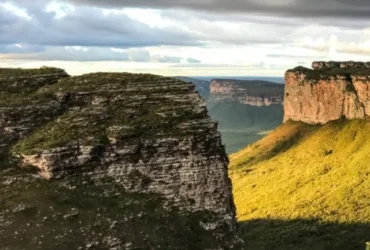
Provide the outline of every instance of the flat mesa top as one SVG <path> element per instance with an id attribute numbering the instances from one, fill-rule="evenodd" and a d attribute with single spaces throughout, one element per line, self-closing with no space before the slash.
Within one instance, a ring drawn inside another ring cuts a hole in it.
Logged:
<path id="1" fill-rule="evenodd" d="M 42 68 L 32 69 L 12 68 L 0 68 L 0 78 L 17 77 L 15 78 L 26 77 L 32 77 L 40 75 L 44 75 L 57 74 L 67 75 L 67 73 L 62 69 L 51 67 L 40 67 Z"/>
<path id="2" fill-rule="evenodd" d="M 287 73 L 305 74 L 305 79 L 316 80 L 324 80 L 329 79 L 333 77 L 343 77 L 347 78 L 352 76 L 369 77 L 370 79 L 370 62 L 355 62 L 351 61 L 341 62 L 337 62 L 331 61 L 327 62 L 321 61 L 314 61 L 312 64 L 312 69 L 301 66 L 295 67 L 297 68 L 287 70 Z"/>

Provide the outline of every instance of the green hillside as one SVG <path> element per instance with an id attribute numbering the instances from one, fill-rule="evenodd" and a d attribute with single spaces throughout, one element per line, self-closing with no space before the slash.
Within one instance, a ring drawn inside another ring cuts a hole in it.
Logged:
<path id="1" fill-rule="evenodd" d="M 237 208 L 238 219 L 244 232 L 247 249 L 279 249 L 283 250 L 296 249 L 365 249 L 365 242 L 370 240 L 370 163 L 369 159 L 370 151 L 370 144 L 368 140 L 370 132 L 370 125 L 369 120 L 358 120 L 350 121 L 340 120 L 321 126 L 312 126 L 300 123 L 290 122 L 281 126 L 261 140 L 254 144 L 231 156 L 230 172 L 233 183 L 233 191 Z"/>

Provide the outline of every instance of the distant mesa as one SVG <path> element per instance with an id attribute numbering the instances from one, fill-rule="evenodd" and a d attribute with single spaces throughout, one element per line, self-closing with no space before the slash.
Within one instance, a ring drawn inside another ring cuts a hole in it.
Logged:
<path id="1" fill-rule="evenodd" d="M 235 101 L 239 103 L 248 105 L 261 107 L 265 106 L 276 105 L 282 105 L 284 96 L 284 86 L 285 85 L 267 81 L 255 80 L 241 80 L 219 79 L 215 79 L 211 81 L 210 87 L 211 97 L 210 101 L 216 102 L 225 101 Z"/>

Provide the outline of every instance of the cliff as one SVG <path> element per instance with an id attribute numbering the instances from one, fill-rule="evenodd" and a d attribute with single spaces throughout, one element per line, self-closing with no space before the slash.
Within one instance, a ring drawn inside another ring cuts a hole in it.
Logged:
<path id="1" fill-rule="evenodd" d="M 261 107 L 262 106 L 278 105 L 282 105 L 284 96 L 284 85 L 265 81 L 260 81 L 256 80 L 252 81 L 242 80 L 233 80 L 217 79 L 211 81 L 210 88 L 211 96 L 211 100 L 216 102 L 228 100 L 235 101 L 244 104 Z"/>
<path id="2" fill-rule="evenodd" d="M 370 91 L 369 87 L 370 81 L 370 70 L 367 63 L 343 62 L 313 62 L 313 70 L 307 68 L 299 67 L 287 71 L 285 75 L 286 83 L 284 105 L 284 121 L 292 120 L 295 121 L 300 121 L 311 124 L 322 124 L 345 117 L 347 119 L 363 119 L 370 115 Z"/>
<path id="3" fill-rule="evenodd" d="M 35 249 L 89 249 L 95 247 L 99 249 L 121 249 L 204 248 L 217 249 L 231 244 L 235 227 L 235 211 L 227 169 L 228 161 L 216 123 L 208 117 L 205 103 L 195 91 L 193 84 L 154 75 L 118 73 L 97 73 L 70 78 L 63 70 L 44 68 L 38 70 L 0 69 L 1 98 L 0 103 L 0 130 L 3 135 L 0 139 L 1 187 L 5 194 L 0 199 L 0 241 L 5 243 L 5 249 L 21 249 L 26 246 Z M 35 171 L 43 179 L 36 179 L 23 171 Z"/>

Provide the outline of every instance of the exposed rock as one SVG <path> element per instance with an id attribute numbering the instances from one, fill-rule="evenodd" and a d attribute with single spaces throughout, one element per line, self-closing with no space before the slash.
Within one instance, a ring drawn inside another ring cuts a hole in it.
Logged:
<path id="1" fill-rule="evenodd" d="M 50 249 L 70 246 L 83 249 L 93 248 L 106 249 L 134 249 L 157 245 L 161 249 L 167 246 L 177 248 L 178 223 L 192 230 L 197 229 L 201 240 L 196 240 L 203 248 L 214 249 L 233 243 L 230 237 L 235 231 L 235 210 L 227 170 L 228 160 L 215 122 L 208 117 L 205 103 L 194 90 L 194 85 L 177 80 L 153 75 L 117 74 L 102 73 L 73 77 L 62 74 L 57 79 L 39 80 L 39 73 L 28 75 L 29 86 L 37 86 L 22 94 L 23 85 L 15 92 L 11 108 L 8 102 L 0 102 L 0 128 L 7 137 L 0 139 L 3 156 L 11 152 L 26 169 L 34 168 L 47 181 L 26 190 L 42 203 L 34 203 L 22 194 L 19 199 L 33 207 L 38 217 L 46 218 L 39 222 L 36 238 L 28 243 L 35 249 Z M 8 215 L 14 201 L 4 207 L 4 213 L 0 213 L 0 232 L 7 234 L 14 228 L 22 226 L 17 224 L 18 217 L 1 220 L 1 215 Z M 21 182 L 33 183 L 28 177 L 13 177 L 0 173 L 0 179 L 5 178 L 2 183 L 12 183 L 15 192 L 22 193 L 20 186 L 34 185 Z M 56 238 L 54 243 L 39 236 L 46 233 L 49 224 L 64 221 L 61 229 L 54 229 L 59 234 L 50 236 Z M 54 199 L 70 200 L 68 206 L 60 207 L 49 200 L 49 191 L 54 188 L 61 196 Z M 145 225 L 136 225 L 133 233 L 121 229 L 124 224 L 133 224 L 135 220 L 142 220 Z M 82 201 L 98 205 L 89 210 L 89 216 L 79 204 Z M 108 209 L 102 200 L 112 204 L 110 213 L 99 210 Z M 19 239 L 9 244 L 12 249 L 23 249 L 16 243 Z M 199 245 L 190 246 L 195 242 L 181 242 L 190 248 L 199 248 Z M 166 240 L 157 238 L 161 232 L 167 234 Z M 58 215 L 50 212 L 48 206 L 52 210 L 64 210 Z M 79 235 L 79 239 L 67 239 L 70 234 Z M 140 241 L 132 237 L 132 233 L 141 235 Z M 159 224 L 152 216 L 167 221 Z M 73 224 L 81 224 L 79 231 L 75 231 Z M 24 230 L 19 234 L 24 237 L 31 232 Z M 91 214 L 100 219 L 88 220 Z M 136 203 L 140 203 L 140 209 L 134 209 Z M 148 226 L 156 232 L 145 231 Z M 62 234 L 60 230 L 67 230 L 69 234 Z M 165 227 L 172 219 L 174 224 Z M 100 228 L 97 236 L 94 227 Z M 35 247 L 38 241 L 43 248 Z M 119 203 L 115 197 L 123 197 Z M 11 76 L 7 81 L 12 86 Z M 185 223 L 196 223 L 191 226 Z M 123 206 L 122 202 L 130 203 Z M 112 221 L 107 225 L 106 220 Z"/>
<path id="2" fill-rule="evenodd" d="M 366 63 L 332 63 L 314 62 L 313 66 L 315 70 L 299 67 L 292 70 L 288 70 L 285 75 L 286 84 L 284 108 L 285 114 L 284 121 L 292 120 L 296 121 L 300 121 L 311 124 L 323 124 L 344 117 L 348 119 L 363 119 L 367 116 L 370 116 L 370 92 L 369 88 L 370 80 L 370 70 L 365 67 Z M 317 65 L 324 65 L 322 67 Z"/>
<path id="3" fill-rule="evenodd" d="M 210 85 L 211 97 L 211 101 L 217 101 L 232 100 L 244 104 L 261 107 L 262 106 L 279 105 L 283 105 L 284 91 L 284 85 L 265 81 L 254 81 L 232 80 L 224 80 L 220 79 L 218 80 L 212 80 Z"/>
<path id="4" fill-rule="evenodd" d="M 319 69 L 325 69 L 344 68 L 370 68 L 370 62 L 356 62 L 352 61 L 340 62 L 331 61 L 327 62 L 321 61 L 314 61 L 312 64 L 312 68 L 316 70 Z"/>

